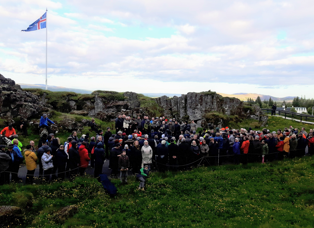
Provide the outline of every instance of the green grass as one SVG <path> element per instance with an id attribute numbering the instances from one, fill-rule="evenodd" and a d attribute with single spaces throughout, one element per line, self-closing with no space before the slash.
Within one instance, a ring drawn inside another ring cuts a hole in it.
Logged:
<path id="1" fill-rule="evenodd" d="M 139 94 L 137 95 L 140 103 L 140 107 L 143 108 L 145 108 L 150 116 L 157 117 L 159 117 L 163 115 L 163 111 L 164 111 L 162 107 L 158 105 L 155 98 L 151 98 L 143 95 L 144 94 Z"/>
<path id="2" fill-rule="evenodd" d="M 314 128 L 314 125 L 302 123 L 296 121 L 284 119 L 280 117 L 270 116 L 269 115 L 267 123 L 265 126 L 261 126 L 261 123 L 256 120 L 251 119 L 247 119 L 243 121 L 239 122 L 230 121 L 229 125 L 231 125 L 229 127 L 236 129 L 244 128 L 247 129 L 251 128 L 254 130 L 263 130 L 261 129 L 266 128 L 268 129 L 272 132 L 273 131 L 277 131 L 278 129 L 285 130 L 283 129 L 288 128 L 291 126 L 300 130 L 303 126 L 308 133 L 310 131 L 309 130 Z"/>
<path id="3" fill-rule="evenodd" d="M 203 167 L 188 171 L 175 173 L 171 172 L 163 173 L 153 173 L 149 179 L 145 192 L 136 190 L 138 184 L 133 177 L 129 178 L 129 184 L 125 186 L 121 185 L 118 180 L 112 180 L 120 192 L 116 198 L 109 198 L 96 180 L 88 177 L 80 177 L 71 182 L 56 183 L 34 186 L 15 184 L 0 186 L 0 205 L 22 205 L 32 196 L 33 207 L 24 211 L 25 226 L 32 227 L 71 227 L 75 226 L 108 227 L 242 227 L 313 227 L 314 221 L 314 159 L 310 157 L 300 159 L 286 160 L 278 162 L 262 164 L 234 165 L 226 165 L 218 167 Z M 52 215 L 59 209 L 76 203 L 79 207 L 77 214 L 63 224 L 56 224 Z"/>
<path id="4" fill-rule="evenodd" d="M 39 89 L 34 89 L 30 88 L 28 89 L 22 89 L 24 90 L 32 93 L 38 96 L 43 96 L 41 95 L 46 94 L 47 103 L 53 106 L 54 109 L 59 110 L 64 112 L 68 112 L 70 109 L 70 108 L 67 101 L 68 100 L 78 101 L 78 97 L 81 95 L 74 92 L 69 92 L 57 91 L 59 92 Z"/>
<path id="5" fill-rule="evenodd" d="M 124 98 L 124 93 L 122 92 L 109 91 L 105 91 L 97 90 L 92 93 L 92 95 L 96 95 L 96 94 L 101 98 L 105 99 L 109 101 L 115 100 L 120 101 L 124 101 L 125 97 Z"/>

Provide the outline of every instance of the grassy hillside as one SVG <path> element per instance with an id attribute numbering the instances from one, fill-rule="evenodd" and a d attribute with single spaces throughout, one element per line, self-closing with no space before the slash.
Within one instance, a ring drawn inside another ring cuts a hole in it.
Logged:
<path id="1" fill-rule="evenodd" d="M 112 180 L 120 192 L 116 198 L 110 198 L 95 179 L 87 177 L 76 178 L 73 182 L 54 183 L 46 185 L 26 186 L 15 184 L 0 186 L 0 205 L 17 205 L 25 208 L 24 213 L 25 227 L 71 227 L 75 226 L 94 227 L 243 227 L 312 227 L 314 223 L 314 160 L 310 157 L 299 159 L 287 160 L 265 164 L 250 164 L 246 166 L 227 165 L 218 167 L 203 167 L 188 171 L 175 173 L 169 172 L 164 174 L 158 173 L 152 173 L 145 192 L 136 190 L 138 185 L 133 176 L 130 180 L 128 185 L 122 186 L 118 180 Z M 74 204 L 78 205 L 78 213 L 61 224 L 57 223 L 54 214 L 59 208 Z M 32 207 L 26 208 L 27 201 L 32 202 Z"/>
<path id="2" fill-rule="evenodd" d="M 236 123 L 231 121 L 229 127 L 237 129 L 244 128 L 248 129 L 251 128 L 254 130 L 260 130 L 264 128 L 265 128 L 269 129 L 272 133 L 272 131 L 276 131 L 279 129 L 283 130 L 287 127 L 288 128 L 291 126 L 295 128 L 301 129 L 303 126 L 308 133 L 310 131 L 309 130 L 314 128 L 314 125 L 301 123 L 296 121 L 284 119 L 280 117 L 270 116 L 269 115 L 267 123 L 265 127 L 262 127 L 260 123 L 256 120 L 248 119 L 241 122 Z"/>

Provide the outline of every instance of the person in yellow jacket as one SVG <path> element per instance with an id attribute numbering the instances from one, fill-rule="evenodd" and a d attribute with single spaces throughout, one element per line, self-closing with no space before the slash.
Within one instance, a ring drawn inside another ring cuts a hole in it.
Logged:
<path id="1" fill-rule="evenodd" d="M 286 136 L 284 140 L 284 145 L 283 150 L 284 152 L 289 153 L 290 151 L 290 137 L 288 136 Z"/>
<path id="2" fill-rule="evenodd" d="M 26 179 L 26 183 L 34 184 L 33 181 L 35 170 L 37 166 L 36 161 L 37 161 L 37 157 L 35 153 L 31 150 L 31 145 L 27 145 L 25 153 L 24 153 L 26 165 L 27 171 Z"/>

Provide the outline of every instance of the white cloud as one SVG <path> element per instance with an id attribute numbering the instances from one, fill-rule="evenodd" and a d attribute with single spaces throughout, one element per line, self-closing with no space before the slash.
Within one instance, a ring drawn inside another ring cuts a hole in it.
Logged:
<path id="1" fill-rule="evenodd" d="M 170 1 L 163 0 L 155 1 L 134 0 L 126 6 L 123 0 L 109 1 L 93 0 L 95 1 L 69 0 L 66 5 L 56 1 L 23 0 L 1 1 L 0 12 L 0 21 L 6 21 L 0 25 L 0 68 L 16 79 L 23 80 L 24 75 L 42 75 L 45 71 L 45 30 L 28 33 L 20 32 L 44 13 L 47 4 L 48 10 L 48 61 L 52 84 L 59 76 L 69 81 L 74 77 L 79 77 L 84 86 L 96 89 L 95 86 L 104 86 L 84 78 L 91 78 L 103 81 L 117 82 L 117 88 L 111 89 L 121 90 L 130 86 L 126 83 L 127 79 L 132 80 L 131 86 L 140 90 L 145 90 L 136 86 L 144 81 L 157 84 L 156 91 L 160 88 L 171 89 L 179 82 L 182 87 L 191 86 L 190 92 L 211 84 L 227 82 L 235 85 L 236 92 L 242 88 L 248 90 L 251 84 L 256 90 L 258 85 L 269 86 L 276 84 L 284 86 L 310 84 L 311 73 L 314 69 L 314 56 L 295 56 L 314 49 L 313 34 L 309 28 L 314 27 L 314 2 L 309 0 L 265 1 L 260 0 L 231 2 L 226 0 L 218 1 L 196 0 L 192 2 L 176 0 Z M 284 40 L 278 40 L 277 36 L 281 31 L 288 35 Z M 165 28 L 173 30 L 172 36 L 164 32 Z"/>
<path id="2" fill-rule="evenodd" d="M 188 35 L 190 35 L 194 33 L 195 31 L 195 27 L 188 24 L 184 24 L 186 25 L 178 26 L 179 31 L 180 31 L 185 34 Z"/>

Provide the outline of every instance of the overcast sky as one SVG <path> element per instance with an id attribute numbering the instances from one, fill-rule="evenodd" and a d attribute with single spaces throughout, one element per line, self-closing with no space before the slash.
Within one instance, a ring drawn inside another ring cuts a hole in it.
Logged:
<path id="1" fill-rule="evenodd" d="M 304 96 L 314 98 L 313 88 L 314 52 L 314 0 L 294 0 L 286 1 L 276 0 L 256 1 L 248 0 L 243 1 L 183 0 L 115 0 L 111 1 L 97 0 L 88 1 L 84 0 L 0 0 L 0 74 L 13 79 L 18 83 L 45 84 L 45 57 L 46 33 L 45 29 L 26 33 L 21 31 L 43 15 L 48 7 L 48 84 L 58 86 L 91 90 L 99 90 L 132 91 L 142 93 L 182 93 L 212 90 L 223 93 L 258 93 L 280 97 L 287 96 Z"/>

